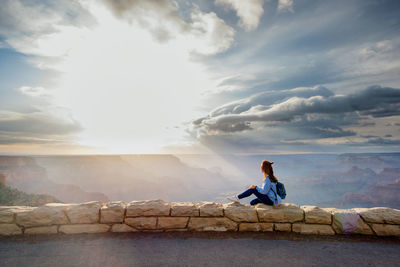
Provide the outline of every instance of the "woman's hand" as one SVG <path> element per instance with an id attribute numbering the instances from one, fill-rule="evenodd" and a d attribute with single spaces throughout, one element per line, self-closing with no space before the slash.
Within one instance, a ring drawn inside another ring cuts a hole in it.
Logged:
<path id="1" fill-rule="evenodd" d="M 253 189 L 257 188 L 256 187 L 255 185 L 252 185 L 248 188 Z"/>

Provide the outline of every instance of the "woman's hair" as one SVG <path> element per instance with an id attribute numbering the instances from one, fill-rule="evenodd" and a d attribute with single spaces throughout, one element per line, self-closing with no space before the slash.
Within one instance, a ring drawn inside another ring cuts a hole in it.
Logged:
<path id="1" fill-rule="evenodd" d="M 275 162 L 270 162 L 266 160 L 264 160 L 261 165 L 261 169 L 263 173 L 267 174 L 269 177 L 270 181 L 275 183 L 279 180 L 274 176 L 272 165 Z"/>

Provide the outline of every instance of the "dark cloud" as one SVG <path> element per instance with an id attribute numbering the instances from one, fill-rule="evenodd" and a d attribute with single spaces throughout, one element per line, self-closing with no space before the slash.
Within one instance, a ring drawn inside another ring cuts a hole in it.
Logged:
<path id="1" fill-rule="evenodd" d="M 281 126 L 282 130 L 289 131 L 286 134 L 282 134 L 282 138 L 285 138 L 285 140 L 310 139 L 329 138 L 346 137 L 351 136 L 355 136 L 357 133 L 351 130 L 344 130 L 341 126 L 346 122 L 340 123 L 335 123 L 335 119 L 329 120 L 308 121 L 305 117 L 301 121 L 293 123 L 289 123 Z M 288 136 L 293 136 L 290 138 L 286 137 Z"/>
<path id="2" fill-rule="evenodd" d="M 380 136 L 372 135 L 360 135 L 360 137 L 369 139 L 370 138 L 377 138 Z"/>
<path id="3" fill-rule="evenodd" d="M 360 111 L 362 115 L 371 115 L 374 117 L 387 117 L 391 116 L 400 115 L 400 89 L 392 88 L 387 87 L 383 88 L 379 86 L 371 86 L 364 90 L 349 96 L 349 102 L 354 112 L 355 111 Z"/>
<path id="4" fill-rule="evenodd" d="M 364 143 L 366 146 L 367 144 L 374 145 L 393 145 L 397 146 L 400 145 L 400 139 L 390 139 L 378 137 L 378 138 L 371 139 Z"/>
<path id="5" fill-rule="evenodd" d="M 69 140 L 73 134 L 80 132 L 84 128 L 76 121 L 57 118 L 51 115 L 47 115 L 42 113 L 31 113 L 27 114 L 17 113 L 0 113 L 0 144 L 29 143 L 56 143 L 62 141 Z"/>
<path id="6" fill-rule="evenodd" d="M 377 124 L 373 122 L 360 122 L 357 126 L 362 127 L 364 127 L 373 126 Z"/>
<path id="7" fill-rule="evenodd" d="M 313 96 L 322 96 L 326 97 L 334 95 L 330 90 L 322 86 L 317 86 L 310 88 L 305 87 L 288 90 L 277 91 L 269 92 L 264 92 L 256 94 L 244 99 L 227 104 L 217 108 L 210 112 L 210 116 L 213 117 L 229 113 L 234 114 L 239 114 L 246 111 L 256 106 L 269 106 L 273 104 L 281 102 L 288 99 L 292 97 L 300 97 L 307 98 Z"/>
<path id="8" fill-rule="evenodd" d="M 328 89 L 321 87 L 296 89 L 277 92 L 264 92 L 220 107 L 214 110 L 207 116 L 193 121 L 194 129 L 198 135 L 219 135 L 230 134 L 255 129 L 259 125 L 267 129 L 271 123 L 283 129 L 290 130 L 286 136 L 293 135 L 292 139 L 311 138 L 321 138 L 351 136 L 357 135 L 354 131 L 344 130 L 340 126 L 357 126 L 362 118 L 364 120 L 369 117 L 383 117 L 400 115 L 400 89 L 376 86 L 371 86 L 361 91 L 346 95 L 333 95 Z"/>

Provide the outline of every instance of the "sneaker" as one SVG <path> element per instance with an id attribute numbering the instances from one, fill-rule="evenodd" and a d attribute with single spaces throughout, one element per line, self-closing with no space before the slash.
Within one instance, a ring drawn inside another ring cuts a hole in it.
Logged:
<path id="1" fill-rule="evenodd" d="M 238 195 L 232 195 L 234 196 L 227 197 L 227 199 L 235 203 L 240 203 L 240 199 L 236 196 Z"/>

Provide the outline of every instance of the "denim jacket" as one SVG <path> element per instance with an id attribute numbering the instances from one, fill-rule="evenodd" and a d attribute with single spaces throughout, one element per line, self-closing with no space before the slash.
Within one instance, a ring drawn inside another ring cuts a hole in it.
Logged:
<path id="1" fill-rule="evenodd" d="M 268 175 L 264 180 L 262 186 L 263 187 L 260 187 L 256 186 L 256 189 L 259 193 L 267 195 L 270 199 L 270 200 L 274 202 L 275 205 L 280 205 L 282 201 L 281 197 L 277 194 L 276 195 L 276 202 L 275 199 L 275 193 L 277 193 L 276 187 L 276 183 L 272 183 L 269 178 Z"/>

